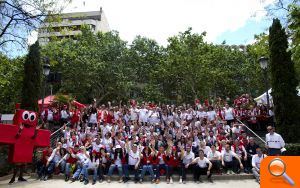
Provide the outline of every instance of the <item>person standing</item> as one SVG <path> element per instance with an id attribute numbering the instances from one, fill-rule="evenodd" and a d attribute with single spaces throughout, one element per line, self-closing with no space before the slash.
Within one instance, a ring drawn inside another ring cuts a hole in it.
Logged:
<path id="1" fill-rule="evenodd" d="M 268 155 L 272 156 L 276 156 L 281 155 L 281 149 L 284 148 L 285 144 L 284 140 L 283 139 L 280 134 L 276 133 L 275 132 L 275 128 L 271 125 L 270 124 L 267 128 L 268 134 L 266 134 L 266 146 L 268 153 Z"/>

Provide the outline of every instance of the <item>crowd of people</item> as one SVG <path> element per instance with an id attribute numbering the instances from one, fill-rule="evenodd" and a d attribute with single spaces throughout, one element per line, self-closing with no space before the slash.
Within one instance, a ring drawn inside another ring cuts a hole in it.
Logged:
<path id="1" fill-rule="evenodd" d="M 63 173 L 66 181 L 79 181 L 89 184 L 89 175 L 92 175 L 92 184 L 104 181 L 111 182 L 111 177 L 115 173 L 119 176 L 119 182 L 129 182 L 130 174 L 134 174 L 134 183 L 142 183 L 148 173 L 152 183 L 159 183 L 163 174 L 166 178 L 167 183 L 173 183 L 173 175 L 178 174 L 180 178 L 179 183 L 186 183 L 188 173 L 192 173 L 195 182 L 202 182 L 201 176 L 206 176 L 209 182 L 213 182 L 212 175 L 217 174 L 253 173 L 259 182 L 259 170 L 261 160 L 266 156 L 263 152 L 265 148 L 260 148 L 253 137 L 249 134 L 244 124 L 240 123 L 239 119 L 252 127 L 259 122 L 261 117 L 269 117 L 265 107 L 253 105 L 249 95 L 244 95 L 234 100 L 233 108 L 227 103 L 210 105 L 208 101 L 201 103 L 197 100 L 194 105 L 184 105 L 180 106 L 170 105 L 158 105 L 148 102 L 138 103 L 132 100 L 130 105 L 97 105 L 96 101 L 86 108 L 80 109 L 75 107 L 72 111 L 66 104 L 60 111 L 50 108 L 42 112 L 42 117 L 49 127 L 56 121 L 62 126 L 59 130 L 61 134 L 54 143 L 55 147 L 49 147 L 42 151 L 41 159 L 38 163 L 38 175 L 41 180 L 46 180 L 56 173 Z M 273 147 L 268 148 L 274 155 L 279 154 L 278 149 L 284 148 L 284 141 L 278 134 L 281 143 L 270 143 Z M 268 128 L 269 138 L 274 136 L 274 127 L 270 124 Z"/>

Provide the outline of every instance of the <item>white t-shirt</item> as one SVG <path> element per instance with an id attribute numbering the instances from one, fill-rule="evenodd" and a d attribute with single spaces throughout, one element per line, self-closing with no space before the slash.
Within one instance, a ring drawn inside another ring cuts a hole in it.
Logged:
<path id="1" fill-rule="evenodd" d="M 92 162 L 89 158 L 89 160 L 88 169 L 93 169 L 98 167 L 99 163 L 99 159 L 95 160 L 94 158 Z"/>
<path id="2" fill-rule="evenodd" d="M 132 150 L 129 152 L 128 159 L 128 164 L 131 165 L 136 165 L 140 158 L 140 155 L 138 151 L 134 153 Z"/>
<path id="3" fill-rule="evenodd" d="M 203 150 L 205 155 L 207 156 L 208 152 L 212 151 L 211 150 L 209 146 L 205 146 L 205 148 L 199 148 Z"/>
<path id="4" fill-rule="evenodd" d="M 148 120 L 148 110 L 144 108 L 142 109 L 140 109 L 139 112 L 139 121 L 142 122 L 146 123 Z"/>
<path id="5" fill-rule="evenodd" d="M 89 159 L 85 154 L 81 153 L 77 153 L 76 155 L 81 163 L 84 165 L 88 164 L 90 160 Z"/>
<path id="6" fill-rule="evenodd" d="M 89 123 L 96 124 L 97 124 L 97 113 L 92 113 L 90 116 Z"/>
<path id="7" fill-rule="evenodd" d="M 229 153 L 228 151 L 227 153 L 225 149 L 224 152 L 223 150 L 221 154 L 222 156 L 224 161 L 227 162 L 231 162 L 232 161 L 234 156 L 237 156 L 237 154 L 230 150 Z"/>
<path id="8" fill-rule="evenodd" d="M 149 118 L 150 119 L 148 119 L 151 124 L 156 124 L 160 122 L 160 118 L 159 113 L 154 111 L 155 112 L 150 112 L 149 115 L 150 113 Z"/>
<path id="9" fill-rule="evenodd" d="M 136 119 L 137 121 L 138 115 L 138 109 L 134 108 L 131 108 L 130 111 L 131 120 L 135 121 Z"/>
<path id="10" fill-rule="evenodd" d="M 216 119 L 216 112 L 214 111 L 209 111 L 207 112 L 208 120 L 211 121 L 212 121 Z"/>
<path id="11" fill-rule="evenodd" d="M 190 163 L 194 160 L 195 156 L 195 155 L 191 150 L 189 154 L 188 155 L 186 151 L 185 151 L 183 159 L 183 164 L 185 164 L 185 165 Z"/>
<path id="12" fill-rule="evenodd" d="M 94 151 L 99 152 L 101 147 L 104 146 L 100 143 L 98 144 L 95 142 L 92 143 L 93 150 L 96 150 Z"/>
<path id="13" fill-rule="evenodd" d="M 216 152 L 209 151 L 207 155 L 207 157 L 209 160 L 213 160 L 215 158 L 219 158 L 221 155 L 222 154 L 218 151 L 214 151 Z"/>
<path id="14" fill-rule="evenodd" d="M 252 161 L 252 167 L 258 167 L 256 168 L 260 169 L 260 165 L 262 160 L 266 157 L 268 157 L 264 154 L 262 154 L 260 158 L 258 155 L 259 154 L 255 154 L 254 156 L 253 154 Z"/>
<path id="15" fill-rule="evenodd" d="M 227 110 L 225 107 L 224 111 L 225 115 L 225 120 L 233 120 L 234 118 L 233 114 L 233 110 L 230 106 Z"/>
<path id="16" fill-rule="evenodd" d="M 207 112 L 204 111 L 200 112 L 202 111 L 198 111 L 197 114 L 197 118 L 204 118 L 208 116 Z"/>
<path id="17" fill-rule="evenodd" d="M 197 164 L 200 168 L 204 168 L 208 166 L 206 165 L 210 163 L 210 161 L 205 157 L 202 159 L 199 158 L 201 157 L 197 157 L 196 160 L 197 160 Z"/>
<path id="18" fill-rule="evenodd" d="M 283 139 L 280 134 L 274 133 L 272 136 L 269 132 L 267 135 L 266 133 L 266 142 L 269 147 L 269 148 L 280 149 L 284 147 L 285 145 L 285 143 Z"/>
<path id="19" fill-rule="evenodd" d="M 240 126 L 236 127 L 234 126 L 232 129 L 232 133 L 236 134 L 240 134 L 240 133 L 242 129 Z"/>

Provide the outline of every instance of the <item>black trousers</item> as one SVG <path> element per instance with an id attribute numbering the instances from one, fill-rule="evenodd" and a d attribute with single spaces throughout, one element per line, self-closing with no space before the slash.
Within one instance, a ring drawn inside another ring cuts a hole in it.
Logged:
<path id="1" fill-rule="evenodd" d="M 219 160 L 212 160 L 210 161 L 212 164 L 212 169 L 210 169 L 214 171 L 215 172 L 219 172 L 217 173 L 221 172 L 221 161 Z"/>
<path id="2" fill-rule="evenodd" d="M 194 168 L 195 165 L 193 164 L 188 166 L 190 167 L 186 168 L 185 169 L 185 164 L 182 164 L 181 167 L 182 176 L 182 180 L 185 181 L 186 179 L 186 173 L 189 171 L 193 172 Z"/>
<path id="3" fill-rule="evenodd" d="M 201 175 L 207 175 L 208 167 L 202 168 L 197 165 L 193 168 L 195 169 L 194 172 L 195 172 L 194 176 L 194 180 L 197 181 L 198 181 Z M 211 172 L 207 177 L 207 178 L 211 178 L 212 174 Z"/>

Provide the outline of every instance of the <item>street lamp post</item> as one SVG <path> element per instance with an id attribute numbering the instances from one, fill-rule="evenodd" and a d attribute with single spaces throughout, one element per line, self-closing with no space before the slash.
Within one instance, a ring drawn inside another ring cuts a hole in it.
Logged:
<path id="1" fill-rule="evenodd" d="M 45 111 L 44 110 L 44 100 L 45 96 L 46 84 L 47 76 L 48 76 L 50 72 L 50 69 L 49 58 L 47 57 L 44 58 L 43 73 L 44 77 L 43 78 L 43 89 L 42 96 L 43 94 L 42 99 L 42 108 L 41 112 Z"/>
<path id="2" fill-rule="evenodd" d="M 262 57 L 259 59 L 260 67 L 262 68 L 264 75 L 265 88 L 266 92 L 267 104 L 267 115 L 269 115 L 269 107 L 270 109 L 269 99 L 268 86 L 269 88 L 267 71 L 268 65 L 268 58 L 264 57 Z"/>

